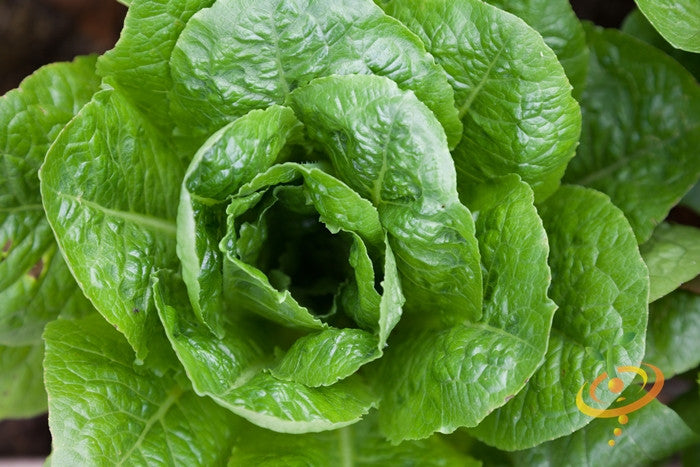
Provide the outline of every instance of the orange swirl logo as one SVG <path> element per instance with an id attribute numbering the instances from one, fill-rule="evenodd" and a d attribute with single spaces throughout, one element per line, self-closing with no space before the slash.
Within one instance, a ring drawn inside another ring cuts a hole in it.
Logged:
<path id="1" fill-rule="evenodd" d="M 584 389 L 587 383 L 584 383 L 578 392 L 576 398 L 576 405 L 581 412 L 587 415 L 598 418 L 609 418 L 618 417 L 618 422 L 623 425 L 629 421 L 627 414 L 640 409 L 655 399 L 660 392 L 664 384 L 664 377 L 660 369 L 653 365 L 646 363 L 640 363 L 653 371 L 655 379 L 652 387 L 640 398 L 634 401 L 618 407 L 608 408 L 598 408 L 590 406 L 584 401 L 583 396 Z M 603 381 L 608 380 L 608 389 L 614 393 L 620 393 L 625 386 L 621 379 L 617 377 L 609 378 L 607 372 L 604 372 L 591 383 L 588 393 L 592 400 L 601 403 L 596 394 L 598 387 Z M 630 366 L 621 366 L 616 367 L 617 373 L 634 373 L 638 375 L 642 378 L 642 388 L 647 385 L 648 379 L 648 375 L 646 371 L 640 367 Z M 615 428 L 614 433 L 615 436 L 620 436 L 623 431 L 619 428 Z M 624 397 L 619 397 L 615 402 L 622 402 L 627 399 Z M 611 439 L 608 443 L 611 447 L 615 445 L 615 441 Z"/>

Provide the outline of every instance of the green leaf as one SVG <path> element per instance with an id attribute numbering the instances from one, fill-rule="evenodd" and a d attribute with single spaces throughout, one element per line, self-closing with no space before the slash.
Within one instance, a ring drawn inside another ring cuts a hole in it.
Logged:
<path id="1" fill-rule="evenodd" d="M 649 312 L 649 322 L 646 340 L 646 349 L 645 360 L 661 369 L 666 379 L 696 367 L 700 362 L 700 297 L 694 294 L 679 290 L 651 304 Z"/>
<path id="2" fill-rule="evenodd" d="M 99 81 L 94 72 L 95 57 L 79 57 L 74 62 L 53 64 L 42 68 L 23 81 L 19 88 L 0 98 L 0 160 L 4 169 L 0 173 L 0 283 L 0 344 L 25 345 L 38 342 L 45 323 L 57 317 L 61 311 L 72 313 L 88 307 L 57 250 L 52 233 L 43 211 L 37 172 L 49 147 L 65 124 L 76 114 L 98 88 Z"/>
<path id="3" fill-rule="evenodd" d="M 355 373 L 361 366 L 380 357 L 381 353 L 377 345 L 377 340 L 371 333 L 358 329 L 327 329 L 317 333 L 302 337 L 295 342 L 276 367 L 271 370 L 272 375 L 281 380 L 298 382 L 309 387 L 328 386 Z"/>
<path id="4" fill-rule="evenodd" d="M 670 43 L 677 48 L 693 52 L 700 53 L 700 5 L 694 0 L 635 0 L 639 8 L 661 35 Z"/>
<path id="5" fill-rule="evenodd" d="M 50 425 L 53 441 L 52 465 L 78 465 L 87 462 L 100 465 L 172 465 L 176 463 L 191 465 L 220 465 L 225 462 L 234 436 L 240 425 L 239 420 L 207 398 L 200 398 L 179 382 L 177 375 L 155 373 L 147 367 L 133 366 L 134 354 L 124 338 L 95 313 L 89 317 L 75 321 L 57 320 L 46 327 L 46 387 L 49 395 Z"/>
<path id="6" fill-rule="evenodd" d="M 700 183 L 696 183 L 693 187 L 685 196 L 681 201 L 681 205 L 682 204 L 689 207 L 695 211 L 696 213 L 700 214 Z"/>
<path id="7" fill-rule="evenodd" d="M 653 27 L 639 9 L 634 9 L 625 19 L 620 29 L 625 33 L 633 36 L 661 50 L 676 60 L 686 68 L 697 80 L 700 79 L 700 55 L 680 50 L 674 47 L 665 40 Z"/>
<path id="8" fill-rule="evenodd" d="M 605 355 L 600 351 L 591 347 L 585 347 L 585 350 L 588 355 L 595 359 L 599 361 L 603 362 L 607 361 Z"/>
<path id="9" fill-rule="evenodd" d="M 538 33 L 519 18 L 478 0 L 429 0 L 421 2 L 392 1 L 385 10 L 404 23 L 424 41 L 428 50 L 444 69 L 455 92 L 456 104 L 464 126 L 462 140 L 453 152 L 460 185 L 468 185 L 515 172 L 532 186 L 538 199 L 542 199 L 556 190 L 569 160 L 573 157 L 580 132 L 581 117 L 578 105 L 571 95 L 571 86 L 557 58 Z"/>
<path id="10" fill-rule="evenodd" d="M 700 464 L 700 418 L 696 417 L 700 410 L 700 393 L 697 381 L 700 381 L 700 374 L 697 374 L 696 385 L 689 391 L 672 401 L 670 406 L 683 420 L 688 426 L 692 430 L 699 436 L 694 444 L 689 446 L 682 451 L 680 455 L 682 461 L 682 465 L 688 467 Z"/>
<path id="11" fill-rule="evenodd" d="M 306 127 L 310 137 L 326 150 L 339 177 L 378 208 L 380 221 L 387 232 L 404 288 L 407 309 L 431 314 L 437 320 L 451 322 L 478 319 L 481 314 L 481 277 L 473 222 L 469 212 L 458 200 L 455 174 L 443 131 L 428 108 L 410 92 L 401 91 L 392 81 L 382 77 L 354 75 L 320 78 L 290 94 L 290 103 Z"/>
<path id="12" fill-rule="evenodd" d="M 573 159 L 566 173 L 565 180 L 598 189 L 608 194 L 629 220 L 640 244 L 650 236 L 655 225 L 661 222 L 670 210 L 700 177 L 700 158 L 695 157 L 696 148 L 700 146 L 700 89 L 692 76 L 676 62 L 655 48 L 619 32 L 588 26 L 586 30 L 591 56 L 587 85 L 581 101 L 584 125 L 577 157 Z"/>
<path id="13" fill-rule="evenodd" d="M 552 272 L 551 298 L 560 306 L 554 318 L 545 360 L 521 392 L 504 406 L 490 415 L 472 431 L 482 441 L 505 450 L 524 449 L 570 433 L 589 423 L 591 418 L 578 411 L 575 401 L 576 395 L 584 383 L 593 381 L 604 369 L 606 364 L 587 354 L 585 348 L 604 349 L 621 338 L 625 332 L 634 332 L 636 336 L 633 342 L 625 347 L 612 344 L 613 361 L 618 365 L 638 365 L 643 355 L 647 318 L 648 273 L 638 251 L 635 238 L 627 220 L 606 196 L 593 190 L 572 186 L 564 186 L 538 208 L 552 249 L 549 261 Z M 600 395 L 601 407 L 609 405 L 617 397 L 611 391 Z M 619 375 L 627 386 L 630 382 L 629 373 Z"/>
<path id="14" fill-rule="evenodd" d="M 455 145 L 460 138 L 461 127 L 454 104 L 454 98 L 446 79 L 419 39 L 393 18 L 389 18 L 369 0 L 338 0 L 333 2 L 268 0 L 255 2 L 220 0 L 193 16 L 180 36 L 172 56 L 171 65 L 174 84 L 172 109 L 181 129 L 206 133 L 255 108 L 284 103 L 290 92 L 315 78 L 335 74 L 375 74 L 391 78 L 403 89 L 412 90 L 435 114 L 444 127 L 451 145 Z"/>
<path id="15" fill-rule="evenodd" d="M 138 360 L 144 359 L 148 351 L 149 341 L 164 340 L 152 302 L 149 284 L 151 272 L 155 269 L 177 265 L 175 253 L 175 212 L 183 170 L 178 160 L 169 149 L 168 145 L 137 109 L 116 90 L 100 91 L 63 130 L 49 151 L 40 172 L 42 197 L 47 216 L 70 268 L 85 294 L 105 318 L 120 330 L 135 349 Z"/>
<path id="16" fill-rule="evenodd" d="M 264 428 L 285 433 L 301 433 L 325 431 L 351 425 L 357 422 L 377 404 L 376 398 L 358 376 L 349 377 L 331 386 L 313 388 L 297 383 L 278 380 L 274 376 L 264 373 L 259 373 L 250 380 L 230 393 L 224 405 L 235 413 Z"/>
<path id="17" fill-rule="evenodd" d="M 687 226 L 664 223 L 656 228 L 652 236 L 648 241 L 641 245 L 640 250 L 649 270 L 650 278 L 650 294 L 649 301 L 652 302 L 670 293 L 682 284 L 695 278 L 700 272 L 700 229 Z"/>
<path id="18" fill-rule="evenodd" d="M 588 66 L 588 49 L 586 44 L 584 31 L 568 0 L 487 0 L 487 2 L 519 17 L 541 34 L 545 42 L 555 53 L 573 87 L 573 94 L 575 98 L 579 99 L 585 83 Z"/>
<path id="19" fill-rule="evenodd" d="M 300 124 L 290 109 L 277 106 L 272 106 L 263 111 L 255 110 L 227 125 L 212 135 L 196 153 L 185 175 L 182 185 L 177 223 L 177 252 L 182 264 L 183 278 L 187 287 L 196 315 L 215 332 L 220 335 L 222 328 L 221 321 L 223 302 L 222 292 L 223 284 L 222 279 L 223 257 L 218 245 L 225 232 L 226 221 L 224 207 L 229 197 L 257 174 L 266 170 L 280 158 L 285 146 L 300 131 Z"/>
<path id="20" fill-rule="evenodd" d="M 628 415 L 629 423 L 622 425 L 614 418 L 604 418 L 594 419 L 590 424 L 570 435 L 540 445 L 525 451 L 514 452 L 510 455 L 515 466 L 554 466 L 558 465 L 597 466 L 601 462 L 610 467 L 637 465 L 648 465 L 672 455 L 681 449 L 699 439 L 675 412 L 654 399 L 646 406 Z M 622 394 L 628 402 L 640 398 L 638 387 L 632 386 Z M 616 428 L 621 428 L 621 433 L 618 437 L 613 433 Z M 611 439 L 616 443 L 611 447 L 608 443 Z"/>
<path id="21" fill-rule="evenodd" d="M 312 218 L 305 212 L 303 216 L 292 217 L 284 213 L 278 215 L 283 222 L 275 227 L 264 227 L 277 232 L 276 241 L 270 241 L 270 249 L 265 256 L 274 256 L 279 246 L 309 234 L 321 234 L 327 230 L 336 235 L 340 231 L 351 234 L 354 254 L 353 261 L 356 267 L 351 285 L 358 288 L 357 294 L 361 294 L 364 289 L 375 296 L 373 300 L 355 302 L 357 307 L 370 309 L 350 310 L 352 316 L 369 315 L 374 326 L 379 320 L 379 297 L 374 288 L 374 275 L 371 262 L 364 247 L 357 246 L 365 240 L 376 247 L 383 235 L 377 211 L 367 200 L 363 199 L 342 182 L 314 166 L 288 163 L 275 166 L 260 174 L 241 188 L 227 209 L 229 215 L 227 233 L 220 245 L 226 256 L 225 281 L 228 301 L 239 310 L 247 309 L 282 324 L 310 329 L 319 329 L 325 327 L 306 306 L 301 306 L 291 287 L 275 286 L 266 274 L 270 272 L 265 260 L 251 261 L 240 246 L 239 237 L 243 237 L 249 224 L 241 222 L 242 216 L 256 206 L 264 194 L 271 189 L 272 200 L 266 204 L 263 200 L 260 215 L 264 217 L 271 206 L 282 203 L 280 188 L 290 188 L 285 185 L 298 180 L 304 182 L 298 195 L 303 198 L 302 205 L 312 207 Z M 342 257 L 327 258 L 323 256 L 318 267 L 326 267 L 325 271 L 311 271 L 303 267 L 297 272 L 308 277 L 300 278 L 307 282 L 313 273 L 322 274 L 321 280 L 335 280 L 339 269 L 338 265 L 331 267 L 330 261 L 342 261 Z M 281 258 L 271 258 L 273 265 L 279 263 L 281 269 Z M 271 223 L 267 219 L 259 218 L 258 223 Z M 297 233 L 293 237 L 289 229 L 296 229 Z M 329 310 L 312 310 L 319 314 Z M 316 227 L 306 226 L 309 221 Z M 320 216 L 316 222 L 314 212 Z"/>
<path id="22" fill-rule="evenodd" d="M 425 438 L 435 431 L 451 432 L 460 426 L 473 426 L 518 392 L 541 363 L 546 350 L 548 336 L 555 305 L 546 295 L 551 276 L 547 263 L 548 249 L 544 229 L 533 204 L 534 197 L 531 189 L 514 174 L 500 180 L 477 186 L 466 198 L 474 213 L 484 275 L 484 312 L 481 320 L 438 330 L 423 330 L 419 323 L 408 329 L 399 325 L 392 338 L 375 381 L 382 391 L 380 418 L 382 429 L 391 441 Z"/>
<path id="23" fill-rule="evenodd" d="M 256 465 L 261 467 L 266 466 L 350 466 L 365 467 L 382 465 L 460 467 L 477 467 L 481 463 L 460 453 L 437 436 L 426 440 L 405 442 L 395 446 L 388 443 L 379 433 L 373 416 L 367 420 L 338 430 L 312 434 L 298 435 L 280 434 L 256 428 L 246 429 L 236 441 L 229 463 L 229 467 Z"/>
<path id="24" fill-rule="evenodd" d="M 134 102 L 138 109 L 151 118 L 151 122 L 162 128 L 169 134 L 172 130 L 172 120 L 169 114 L 169 104 L 168 93 L 173 86 L 169 62 L 175 43 L 188 21 L 195 12 L 210 5 L 214 0 L 181 0 L 177 1 L 163 0 L 131 0 L 130 5 L 119 40 L 114 48 L 103 55 L 98 61 L 98 71 L 110 85 L 120 90 Z"/>
<path id="25" fill-rule="evenodd" d="M 311 388 L 299 383 L 280 380 L 262 370 L 267 363 L 266 348 L 278 340 L 274 329 L 256 324 L 245 318 L 227 323 L 225 337 L 218 338 L 196 320 L 182 289 L 172 278 L 161 276 L 154 286 L 157 307 L 169 338 L 178 357 L 198 394 L 211 396 L 217 403 L 257 425 L 280 432 L 297 433 L 328 430 L 355 423 L 376 404 L 375 398 L 357 377 L 348 378 L 332 386 L 316 388 Z"/>
<path id="26" fill-rule="evenodd" d="M 39 342 L 45 325 L 60 316 L 66 318 L 78 317 L 84 314 L 92 308 L 77 285 L 54 243 L 44 254 L 37 265 L 42 269 L 35 267 L 0 294 L 0 345 L 24 346 Z M 44 218 L 41 222 L 49 226 Z"/>
<path id="27" fill-rule="evenodd" d="M 272 342 L 266 343 L 260 326 L 248 319 L 242 318 L 236 319 L 228 313 L 225 321 L 227 333 L 221 338 L 217 337 L 197 319 L 192 311 L 181 282 L 171 273 L 160 271 L 154 275 L 153 286 L 155 304 L 169 340 L 177 356 L 193 384 L 194 389 L 200 396 L 209 395 L 224 394 L 240 383 L 239 379 L 247 377 L 243 374 L 251 368 L 261 365 L 265 358 L 265 352 L 270 350 Z"/>
<path id="28" fill-rule="evenodd" d="M 30 346 L 12 347 L 0 346 L 0 399 L 0 420 L 8 418 L 28 418 L 46 411 L 47 407 L 47 399 L 43 381 L 43 342 Z"/>

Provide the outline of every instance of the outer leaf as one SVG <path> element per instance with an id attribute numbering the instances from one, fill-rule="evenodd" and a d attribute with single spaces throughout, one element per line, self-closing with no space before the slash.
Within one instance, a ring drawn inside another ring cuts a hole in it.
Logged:
<path id="1" fill-rule="evenodd" d="M 588 26 L 586 31 L 591 54 L 588 82 L 582 101 L 584 123 L 578 156 L 570 164 L 565 180 L 589 186 L 604 191 L 629 219 L 639 243 L 647 240 L 656 224 L 663 220 L 670 209 L 697 180 L 700 175 L 700 158 L 695 157 L 696 148 L 700 146 L 700 89 L 692 76 L 677 63 L 658 50 L 620 32 Z"/>
<path id="2" fill-rule="evenodd" d="M 198 129 L 207 133 L 254 108 L 263 108 L 275 103 L 282 104 L 290 92 L 317 77 L 335 74 L 374 74 L 388 77 L 397 82 L 402 89 L 411 89 L 432 110 L 444 127 L 452 146 L 459 140 L 461 125 L 456 114 L 453 95 L 441 71 L 418 38 L 395 20 L 386 16 L 369 0 L 339 0 L 332 2 L 317 0 L 300 0 L 284 1 L 218 0 L 209 8 L 201 11 L 192 18 L 178 40 L 171 62 L 175 87 L 172 94 L 174 101 L 173 109 L 181 128 L 191 131 Z"/>
<path id="3" fill-rule="evenodd" d="M 105 318 L 124 333 L 140 360 L 146 357 L 148 341 L 162 334 L 152 303 L 149 285 L 151 272 L 157 268 L 175 265 L 175 207 L 183 171 L 178 161 L 145 118 L 117 91 L 108 90 L 97 93 L 93 99 L 61 133 L 52 147 L 40 172 L 42 196 L 47 216 L 74 276 L 85 294 Z"/>
<path id="4" fill-rule="evenodd" d="M 77 321 L 56 321 L 48 325 L 45 335 L 46 345 L 46 380 L 50 412 L 49 422 L 53 438 L 52 465 L 78 465 L 87 462 L 99 465 L 172 465 L 176 463 L 191 465 L 221 465 L 226 458 L 233 435 L 238 428 L 238 420 L 208 399 L 201 398 L 179 384 L 175 376 L 157 374 L 144 367 L 133 368 L 134 355 L 123 337 L 98 315 L 94 315 Z"/>
<path id="5" fill-rule="evenodd" d="M 700 436 L 700 418 L 697 417 L 697 413 L 700 412 L 700 386 L 697 385 L 692 389 L 676 399 L 671 403 L 671 407 L 695 433 L 696 435 Z M 695 444 L 688 447 L 681 453 L 682 465 L 687 466 L 697 465 L 700 461 L 700 439 L 698 439 Z M 700 381 L 700 375 L 699 373 L 696 381 Z"/>
<path id="6" fill-rule="evenodd" d="M 681 203 L 693 209 L 696 213 L 700 213 L 700 183 L 696 183 L 694 186 L 686 195 L 682 200 Z"/>
<path id="7" fill-rule="evenodd" d="M 132 99 L 140 110 L 152 118 L 152 122 L 170 133 L 172 129 L 172 121 L 169 116 L 169 106 L 168 93 L 172 86 L 172 82 L 169 61 L 177 39 L 192 15 L 197 11 L 210 5 L 214 0 L 132 0 L 120 38 L 116 46 L 101 57 L 98 62 L 98 71 L 113 86 L 121 90 Z"/>
<path id="8" fill-rule="evenodd" d="M 46 251 L 41 259 L 42 271 L 34 278 L 35 269 L 25 275 L 0 294 L 0 345 L 24 346 L 39 342 L 45 324 L 60 316 L 67 318 L 80 316 L 92 308 L 78 287 L 55 244 Z M 47 221 L 42 219 L 42 223 L 48 227 Z"/>
<path id="9" fill-rule="evenodd" d="M 620 425 L 616 419 L 595 419 L 585 427 L 570 435 L 541 445 L 525 451 L 512 453 L 513 464 L 517 466 L 556 466 L 560 465 L 581 466 L 595 466 L 603 464 L 612 467 L 624 467 L 632 465 L 647 465 L 667 457 L 699 439 L 673 410 L 655 400 L 643 408 L 630 414 L 628 424 Z M 637 399 L 639 395 L 637 387 L 630 387 L 623 395 L 629 400 Z M 619 437 L 613 434 L 614 428 L 621 428 L 622 432 Z M 612 448 L 608 443 L 611 439 L 616 443 Z"/>
<path id="10" fill-rule="evenodd" d="M 261 467 L 266 466 L 291 465 L 326 466 L 336 465 L 342 466 L 413 465 L 451 467 L 471 467 L 482 465 L 470 457 L 461 454 L 436 436 L 427 440 L 406 442 L 396 446 L 389 445 L 378 431 L 374 419 L 371 419 L 334 431 L 302 435 L 292 435 L 275 433 L 257 428 L 247 430 L 237 439 L 229 463 L 229 467 L 256 465 Z"/>
<path id="11" fill-rule="evenodd" d="M 484 313 L 481 321 L 461 324 L 442 330 L 415 330 L 401 333 L 401 327 L 382 360 L 377 382 L 383 393 L 380 415 L 382 428 L 392 442 L 426 437 L 435 431 L 451 432 L 460 426 L 473 426 L 519 391 L 540 364 L 545 353 L 548 335 L 555 306 L 546 294 L 550 279 L 550 272 L 546 262 L 548 251 L 544 229 L 534 207 L 532 189 L 513 175 L 478 187 L 466 198 L 474 213 L 484 275 Z"/>
<path id="12" fill-rule="evenodd" d="M 453 153 L 461 186 L 467 185 L 515 172 L 532 186 L 539 200 L 556 190 L 568 162 L 574 154 L 580 131 L 580 113 L 576 102 L 571 95 L 571 87 L 556 57 L 539 34 L 517 17 L 477 0 L 430 0 L 419 2 L 392 1 L 385 10 L 400 20 L 423 39 L 428 50 L 444 69 L 455 92 L 455 99 L 464 127 L 462 140 Z"/>
<path id="13" fill-rule="evenodd" d="M 85 308 L 85 302 L 59 254 L 55 254 L 56 250 L 53 235 L 43 213 L 39 188 L 38 170 L 50 145 L 64 126 L 90 98 L 100 84 L 94 72 L 95 57 L 81 57 L 70 63 L 59 63 L 44 67 L 25 80 L 19 87 L 0 98 L 0 158 L 3 168 L 0 174 L 0 245 L 3 249 L 0 265 L 0 324 L 0 344 L 25 345 L 38 341 L 45 323 L 55 318 L 63 309 L 67 314 Z"/>
<path id="14" fill-rule="evenodd" d="M 225 232 L 225 221 L 224 204 L 239 187 L 275 163 L 287 142 L 301 129 L 299 123 L 290 109 L 273 105 L 265 111 L 252 111 L 213 134 L 196 153 L 183 179 L 178 212 L 177 251 L 182 265 L 183 275 L 195 312 L 199 318 L 217 333 L 222 333 L 221 321 L 223 303 L 222 292 L 222 277 L 223 257 L 218 245 Z"/>
<path id="15" fill-rule="evenodd" d="M 649 324 L 647 334 L 645 360 L 659 367 L 667 379 L 696 367 L 700 362 L 700 297 L 694 294 L 679 290 L 650 305 L 649 318 Z"/>
<path id="16" fill-rule="evenodd" d="M 694 278 L 700 273 L 700 229 L 687 226 L 663 223 L 656 228 L 651 238 L 641 246 L 640 250 L 649 270 L 650 278 L 650 294 L 649 301 L 652 302 L 678 288 L 681 284 Z"/>
<path id="17" fill-rule="evenodd" d="M 625 19 L 622 25 L 621 30 L 627 34 L 631 35 L 661 50 L 672 57 L 684 66 L 697 80 L 700 79 L 700 55 L 680 50 L 675 48 L 664 39 L 653 27 L 639 9 L 634 9 Z"/>
<path id="18" fill-rule="evenodd" d="M 473 432 L 481 440 L 505 450 L 522 449 L 571 433 L 590 422 L 591 418 L 578 411 L 575 401 L 576 394 L 585 382 L 590 382 L 604 371 L 604 364 L 587 353 L 586 347 L 605 350 L 613 343 L 609 356 L 616 365 L 638 365 L 642 358 L 647 318 L 648 272 L 639 254 L 634 236 L 626 219 L 605 195 L 592 190 L 571 186 L 564 186 L 541 206 L 539 211 L 548 235 L 551 250 L 552 286 L 549 294 L 560 307 L 555 315 L 544 364 L 538 369 L 523 390 L 504 406 L 486 418 Z M 623 348 L 613 344 L 627 332 L 635 332 L 635 340 Z M 617 397 L 612 391 L 599 395 L 601 406 L 609 404 Z M 627 385 L 630 379 L 626 373 L 619 375 Z"/>
<path id="19" fill-rule="evenodd" d="M 567 0 L 488 0 L 487 2 L 521 18 L 530 26 L 541 34 L 545 42 L 555 53 L 574 89 L 573 91 L 574 97 L 579 98 L 585 84 L 588 65 L 588 50 L 583 29 L 570 4 Z"/>
<path id="20" fill-rule="evenodd" d="M 21 347 L 8 347 L 0 346 L 0 403 L 0 420 L 7 418 L 21 418 L 30 417 L 46 411 L 47 407 L 47 398 L 43 382 L 43 344 Z"/>
<path id="21" fill-rule="evenodd" d="M 681 49 L 693 52 L 700 53 L 700 4 L 693 0 L 635 0 L 639 8 L 665 39 L 675 47 Z"/>
<path id="22" fill-rule="evenodd" d="M 451 322 L 478 319 L 481 314 L 481 278 L 473 222 L 468 210 L 459 202 L 454 171 L 443 132 L 429 109 L 410 92 L 401 91 L 391 80 L 380 77 L 356 75 L 321 78 L 291 94 L 291 104 L 306 127 L 310 136 L 327 151 L 335 169 L 343 181 L 378 207 L 380 219 L 388 234 L 402 280 L 407 306 L 411 309 L 430 313 L 438 319 Z"/>
<path id="23" fill-rule="evenodd" d="M 350 378 L 330 387 L 310 388 L 298 383 L 279 380 L 261 370 L 265 363 L 261 344 L 265 339 L 260 329 L 244 322 L 227 325 L 225 338 L 218 338 L 206 328 L 198 324 L 182 292 L 178 295 L 176 284 L 160 280 L 155 287 L 156 303 L 168 336 L 197 393 L 211 396 L 216 402 L 255 424 L 272 430 L 293 433 L 328 430 L 355 423 L 375 405 L 374 397 L 359 380 Z"/>

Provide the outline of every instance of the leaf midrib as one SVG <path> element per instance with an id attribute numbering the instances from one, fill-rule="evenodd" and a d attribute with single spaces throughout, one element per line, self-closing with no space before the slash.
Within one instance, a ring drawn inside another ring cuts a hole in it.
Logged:
<path id="1" fill-rule="evenodd" d="M 0 213 L 5 213 L 10 214 L 22 212 L 35 211 L 43 211 L 43 206 L 40 204 L 28 204 L 30 205 L 25 205 L 9 207 L 1 208 L 0 206 Z"/>
<path id="2" fill-rule="evenodd" d="M 496 54 L 490 62 L 486 70 L 475 87 L 473 89 L 465 101 L 458 109 L 458 114 L 460 121 L 469 109 L 472 103 L 487 81 L 496 63 L 499 59 L 506 47 L 505 42 L 499 49 Z"/>
<path id="3" fill-rule="evenodd" d="M 352 438 L 351 427 L 347 426 L 338 430 L 338 439 L 341 459 L 341 463 L 342 467 L 352 467 L 355 465 L 353 457 L 352 444 Z"/>
<path id="4" fill-rule="evenodd" d="M 123 466 L 124 462 L 129 460 L 134 451 L 139 448 L 155 423 L 162 420 L 170 409 L 178 400 L 182 396 L 183 392 L 178 386 L 174 386 L 168 393 L 166 398 L 155 413 L 147 420 L 141 433 L 140 434 L 138 439 L 120 460 L 117 464 L 117 466 Z"/>
<path id="5" fill-rule="evenodd" d="M 149 229 L 163 233 L 173 238 L 176 238 L 176 225 L 173 221 L 130 211 L 115 210 L 101 205 L 101 204 L 76 196 L 61 192 L 51 187 L 46 187 L 53 191 L 58 196 L 89 207 L 99 211 L 108 216 L 113 217 L 148 228 Z"/>
<path id="6" fill-rule="evenodd" d="M 647 157 L 653 157 L 658 150 L 674 143 L 694 131 L 700 131 L 700 124 L 695 126 L 681 130 L 677 133 L 665 139 L 659 139 L 653 144 L 639 148 L 637 148 L 629 153 L 623 154 L 611 164 L 602 166 L 580 178 L 573 182 L 580 185 L 589 186 L 595 182 L 613 175 L 619 169 L 628 165 L 632 161 Z"/>

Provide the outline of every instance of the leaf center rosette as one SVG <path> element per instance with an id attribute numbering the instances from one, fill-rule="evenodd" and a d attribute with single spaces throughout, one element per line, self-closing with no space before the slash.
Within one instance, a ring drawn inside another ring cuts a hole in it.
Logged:
<path id="1" fill-rule="evenodd" d="M 236 413 L 261 426 L 287 433 L 324 430 L 353 423 L 377 403 L 376 396 L 369 391 L 358 369 L 382 355 L 387 338 L 401 316 L 404 297 L 400 283 L 409 284 L 410 312 L 425 315 L 431 323 L 453 323 L 480 316 L 480 274 L 474 225 L 468 210 L 460 203 L 445 134 L 432 112 L 410 92 L 403 91 L 387 78 L 354 75 L 320 78 L 290 94 L 290 107 L 276 105 L 247 113 L 213 134 L 197 152 L 184 177 L 177 221 L 177 249 L 192 311 L 172 309 L 170 303 L 187 303 L 188 299 L 172 297 L 183 292 L 166 273 L 160 273 L 155 288 L 156 302 L 168 335 L 198 393 L 207 394 Z M 230 369 L 229 376 L 202 373 Z M 312 156 L 314 163 L 292 162 Z M 202 343 L 208 341 L 210 350 L 202 354 Z"/>
<path id="2" fill-rule="evenodd" d="M 156 303 L 170 340 L 197 390 L 257 424 L 277 431 L 300 432 L 324 430 L 353 423 L 376 403 L 357 371 L 361 366 L 380 357 L 388 335 L 400 317 L 403 300 L 395 260 L 375 206 L 331 174 L 331 165 L 288 162 L 299 149 L 303 128 L 290 108 L 274 105 L 265 110 L 255 110 L 229 124 L 211 136 L 196 154 L 183 180 L 178 220 L 178 253 L 182 262 L 182 274 L 193 310 L 170 305 L 188 303 L 174 276 L 161 271 L 155 285 Z M 225 375 L 213 373 L 225 369 Z"/>

